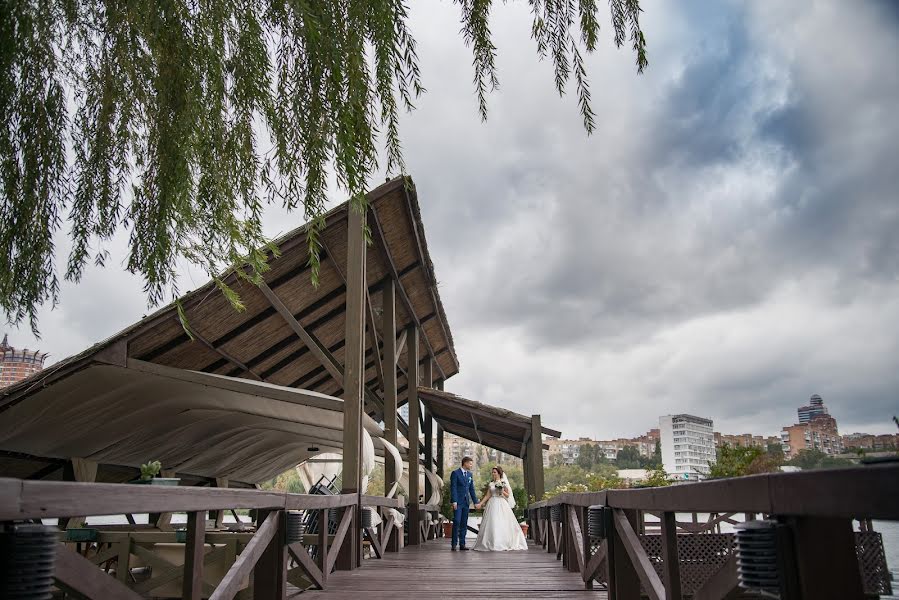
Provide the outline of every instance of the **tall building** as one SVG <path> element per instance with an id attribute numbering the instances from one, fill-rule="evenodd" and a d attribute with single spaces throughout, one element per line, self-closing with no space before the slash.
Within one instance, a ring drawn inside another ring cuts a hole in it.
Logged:
<path id="1" fill-rule="evenodd" d="M 408 425 L 409 417 L 409 407 L 408 403 L 406 403 L 397 410 L 400 415 L 406 422 Z"/>
<path id="2" fill-rule="evenodd" d="M 715 443 L 712 420 L 687 414 L 660 416 L 659 425 L 663 465 L 666 471 L 673 479 L 694 481 L 703 479 L 709 473 L 710 463 L 714 463 L 716 458 Z"/>
<path id="3" fill-rule="evenodd" d="M 478 468 L 486 459 L 486 452 L 485 448 L 476 442 L 448 433 L 444 433 L 444 464 L 445 472 L 448 473 L 452 470 L 459 467 L 463 458 L 467 456 L 472 458 L 474 463 L 472 469 L 476 472 Z"/>
<path id="4" fill-rule="evenodd" d="M 11 385 L 43 369 L 44 362 L 48 354 L 26 349 L 19 350 L 9 345 L 8 336 L 4 335 L 3 339 L 0 343 L 0 388 Z"/>
<path id="5" fill-rule="evenodd" d="M 777 436 L 764 436 L 747 433 L 743 434 L 726 434 L 715 432 L 715 436 L 716 446 L 727 445 L 733 447 L 759 447 L 765 449 L 769 444 L 781 444 L 781 438 Z"/>
<path id="6" fill-rule="evenodd" d="M 814 417 L 820 415 L 828 415 L 828 409 L 824 406 L 822 397 L 817 394 L 813 394 L 810 399 L 809 405 L 800 407 L 797 410 L 799 422 L 801 424 L 807 423 Z"/>
<path id="7" fill-rule="evenodd" d="M 782 428 L 781 438 L 784 455 L 787 460 L 791 459 L 798 455 L 800 451 L 806 449 L 819 451 L 829 455 L 836 455 L 842 453 L 843 449 L 842 439 L 839 434 L 836 420 L 827 413 L 814 415 L 808 422 L 796 424 Z"/>

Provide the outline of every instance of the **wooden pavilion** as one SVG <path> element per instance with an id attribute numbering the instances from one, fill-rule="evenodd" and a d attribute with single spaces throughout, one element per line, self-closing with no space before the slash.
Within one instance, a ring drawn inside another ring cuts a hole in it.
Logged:
<path id="1" fill-rule="evenodd" d="M 436 282 L 415 188 L 409 178 L 396 178 L 368 193 L 369 211 L 363 216 L 345 203 L 326 213 L 320 237 L 321 259 L 319 286 L 311 285 L 306 225 L 275 241 L 281 254 L 269 256 L 270 269 L 258 287 L 231 274 L 223 280 L 237 291 L 246 309 L 237 312 L 212 281 L 180 298 L 184 321 L 173 303 L 96 345 L 0 392 L 0 477 L 48 481 L 60 480 L 118 483 L 135 479 L 141 462 L 159 459 L 167 475 L 181 478 L 182 485 L 250 488 L 319 453 L 336 451 L 343 453 L 342 482 L 344 494 L 360 493 L 361 431 L 396 447 L 399 436 L 418 441 L 416 454 L 403 450 L 409 465 L 409 514 L 418 515 L 420 499 L 431 498 L 431 479 L 420 489 L 420 469 L 443 475 L 443 432 L 450 432 L 524 459 L 529 496 L 542 496 L 542 433 L 561 434 L 542 427 L 539 416 L 527 416 L 469 401 L 441 391 L 446 380 L 459 372 L 459 363 Z M 400 477 L 391 461 L 385 461 L 387 489 Z M 344 565 L 356 563 L 359 543 L 350 543 Z M 409 528 L 408 544 L 421 542 L 419 527 Z M 404 421 L 396 409 L 409 402 L 409 423 Z M 370 231 L 371 245 L 365 243 L 364 226 Z"/>

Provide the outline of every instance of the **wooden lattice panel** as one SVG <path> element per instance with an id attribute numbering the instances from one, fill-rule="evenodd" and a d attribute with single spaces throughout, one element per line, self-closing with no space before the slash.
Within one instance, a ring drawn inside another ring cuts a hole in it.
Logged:
<path id="1" fill-rule="evenodd" d="M 734 534 L 709 534 L 677 535 L 682 587 L 683 594 L 691 594 L 701 587 L 730 557 L 734 550 Z M 655 535 L 641 535 L 640 539 L 649 559 L 660 577 L 664 577 L 661 536 Z"/>
<path id="2" fill-rule="evenodd" d="M 734 534 L 725 534 L 704 533 L 702 534 L 678 535 L 678 549 L 683 594 L 691 595 L 701 587 L 730 557 L 734 550 Z M 856 549 L 865 593 L 871 595 L 892 595 L 892 589 L 881 534 L 877 532 L 856 532 Z M 660 578 L 664 578 L 663 568 L 661 535 L 639 535 L 641 543 L 650 561 Z M 606 562 L 597 574 L 595 581 L 605 586 L 608 582 L 608 570 Z M 590 555 L 594 554 L 599 548 L 600 541 L 596 540 L 590 546 Z"/>
<path id="3" fill-rule="evenodd" d="M 887 564 L 881 534 L 877 532 L 856 532 L 856 550 L 863 581 L 863 587 L 866 594 L 879 595 L 893 595 L 890 581 L 890 575 Z"/>

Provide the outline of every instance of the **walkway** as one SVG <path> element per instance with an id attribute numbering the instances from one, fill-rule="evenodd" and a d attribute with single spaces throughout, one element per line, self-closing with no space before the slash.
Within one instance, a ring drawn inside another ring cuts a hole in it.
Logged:
<path id="1" fill-rule="evenodd" d="M 450 552 L 447 540 L 437 540 L 418 547 L 408 547 L 397 553 L 386 553 L 384 560 L 366 559 L 359 570 L 332 573 L 326 591 L 311 591 L 302 595 L 327 600 L 356 600 L 360 598 L 375 600 L 455 600 L 491 599 L 544 598 L 607 600 L 606 592 L 587 591 L 578 573 L 567 572 L 553 556 L 537 546 L 526 552 L 491 553 L 469 552 Z"/>

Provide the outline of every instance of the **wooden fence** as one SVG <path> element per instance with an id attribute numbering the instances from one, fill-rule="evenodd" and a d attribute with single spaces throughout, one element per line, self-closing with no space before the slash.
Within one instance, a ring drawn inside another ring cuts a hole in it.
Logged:
<path id="1" fill-rule="evenodd" d="M 0 524 L 55 518 L 80 518 L 85 516 L 126 515 L 131 525 L 99 526 L 89 529 L 96 537 L 88 542 L 71 541 L 57 548 L 54 577 L 58 586 L 88 598 L 130 599 L 161 595 L 160 591 L 180 583 L 180 596 L 189 600 L 207 598 L 218 600 L 249 596 L 257 600 L 284 598 L 289 582 L 297 587 L 326 588 L 331 571 L 358 567 L 338 561 L 342 553 L 360 557 L 362 552 L 348 553 L 346 547 L 352 538 L 361 541 L 363 537 L 346 535 L 361 506 L 380 510 L 403 507 L 403 500 L 354 494 L 332 495 L 310 495 L 234 489 L 29 481 L 0 478 Z M 250 510 L 255 522 L 254 532 L 206 530 L 206 511 Z M 380 558 L 388 548 L 390 539 L 402 539 L 403 528 L 387 513 L 380 526 L 365 529 L 374 558 Z M 288 511 L 318 512 L 318 531 L 290 544 L 287 537 Z M 163 515 L 174 512 L 187 512 L 186 534 L 155 527 L 134 525 L 133 514 Z M 331 534 L 327 525 L 336 511 L 337 528 Z M 136 562 L 143 566 L 143 577 L 137 577 L 132 565 Z M 61 541 L 71 540 L 66 534 L 76 530 L 61 533 Z"/>
<path id="2" fill-rule="evenodd" d="M 650 599 L 657 600 L 714 600 L 752 597 L 738 586 L 734 533 L 722 533 L 722 526 L 766 517 L 784 525 L 790 534 L 791 560 L 780 576 L 790 579 L 802 600 L 870 598 L 889 591 L 890 583 L 879 534 L 873 532 L 872 519 L 899 520 L 899 463 L 844 469 L 763 475 L 652 488 L 564 494 L 528 506 L 529 535 L 562 562 L 563 568 L 580 573 L 588 590 L 598 583 L 607 589 L 610 600 Z M 590 506 L 603 506 L 607 521 L 602 536 L 588 534 L 588 515 Z M 853 531 L 853 520 L 859 520 L 860 532 Z M 678 522 L 679 515 L 690 515 Z"/>

